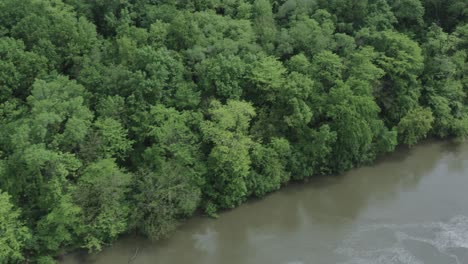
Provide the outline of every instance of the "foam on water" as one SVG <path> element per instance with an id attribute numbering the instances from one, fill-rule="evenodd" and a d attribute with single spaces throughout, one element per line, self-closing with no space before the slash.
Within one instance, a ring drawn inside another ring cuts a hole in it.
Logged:
<path id="1" fill-rule="evenodd" d="M 453 263 L 462 264 L 457 256 L 450 253 L 450 249 L 459 248 L 463 248 L 468 249 L 468 216 L 456 216 L 446 222 L 435 222 L 399 225 L 391 224 L 376 224 L 360 228 L 343 241 L 334 253 L 345 256 L 349 260 L 341 264 L 423 264 L 422 260 L 417 259 L 408 248 L 405 248 L 404 241 L 412 240 L 426 243 L 434 247 L 441 253 L 453 259 Z M 391 241 L 391 246 L 370 250 L 358 245 L 366 240 L 366 236 L 373 234 L 380 230 L 389 230 L 392 237 L 382 237 L 382 239 Z M 430 234 L 430 236 L 420 234 L 422 230 L 424 234 Z"/>

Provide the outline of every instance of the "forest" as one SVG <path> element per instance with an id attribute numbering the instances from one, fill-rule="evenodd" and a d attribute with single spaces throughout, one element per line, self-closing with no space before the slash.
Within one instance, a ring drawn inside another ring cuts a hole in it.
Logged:
<path id="1" fill-rule="evenodd" d="M 0 0 L 0 263 L 55 263 L 56 257 L 78 249 L 98 252 L 124 234 L 140 234 L 155 240 L 168 236 L 185 219 L 197 212 L 215 217 L 220 211 L 233 208 L 250 198 L 262 197 L 292 181 L 302 181 L 322 175 L 335 175 L 358 166 L 366 165 L 400 145 L 411 146 L 426 138 L 454 138 L 463 141 L 468 135 L 468 1 L 464 0 Z"/>

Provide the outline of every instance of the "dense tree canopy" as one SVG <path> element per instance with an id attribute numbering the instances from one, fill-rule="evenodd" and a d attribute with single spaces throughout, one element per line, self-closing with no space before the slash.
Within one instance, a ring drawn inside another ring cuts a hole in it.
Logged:
<path id="1" fill-rule="evenodd" d="M 20 219 L 20 213 L 13 205 L 10 201 L 10 197 L 7 193 L 0 192 L 0 263 L 12 263 L 24 261 L 23 251 L 27 242 L 32 238 L 28 228 L 24 226 L 24 223 Z"/>
<path id="2" fill-rule="evenodd" d="M 262 197 L 293 180 L 302 180 L 319 175 L 334 174 L 371 162 L 400 144 L 411 146 L 428 137 L 468 138 L 468 1 L 461 0 L 152 0 L 0 0 L 0 263 L 51 263 L 57 255 L 76 248 L 98 251 L 124 233 L 138 232 L 154 239 L 166 236 L 183 220 L 198 210 L 214 216 L 221 210 L 236 207 L 250 197 Z"/>

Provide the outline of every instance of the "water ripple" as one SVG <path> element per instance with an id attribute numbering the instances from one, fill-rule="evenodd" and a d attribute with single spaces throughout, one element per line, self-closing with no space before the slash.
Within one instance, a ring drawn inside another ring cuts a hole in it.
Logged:
<path id="1" fill-rule="evenodd" d="M 409 224 L 400 225 L 392 224 L 376 224 L 360 228 L 343 241 L 334 253 L 345 256 L 349 260 L 341 264 L 424 264 L 424 261 L 418 258 L 416 253 L 407 247 L 408 241 L 415 241 L 424 243 L 434 248 L 446 258 L 450 259 L 457 264 L 463 264 L 457 255 L 453 254 L 453 249 L 468 249 L 468 216 L 461 215 L 454 217 L 446 222 L 436 222 Z M 376 245 L 365 245 L 377 241 L 386 241 L 387 244 L 379 248 L 372 248 Z M 371 236 L 381 235 L 384 231 L 384 236 L 377 238 Z"/>

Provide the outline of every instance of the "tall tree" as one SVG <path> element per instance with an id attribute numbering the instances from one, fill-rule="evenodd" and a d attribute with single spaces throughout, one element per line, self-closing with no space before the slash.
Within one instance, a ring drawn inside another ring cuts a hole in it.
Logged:
<path id="1" fill-rule="evenodd" d="M 100 250 L 103 244 L 110 242 L 126 230 L 128 222 L 128 217 L 130 210 L 126 197 L 131 181 L 131 175 L 121 170 L 112 159 L 104 159 L 88 165 L 84 170 L 76 185 L 73 189 L 73 198 L 76 204 L 80 206 L 82 213 L 83 228 L 80 232 L 80 235 L 83 239 L 83 247 L 92 251 L 96 250 Z"/>
<path id="2" fill-rule="evenodd" d="M 211 173 L 207 175 L 204 194 L 208 200 L 206 208 L 209 213 L 218 208 L 232 208 L 238 205 L 245 200 L 247 193 L 247 189 L 246 180 L 249 175 L 251 160 L 249 154 L 252 145 L 252 141 L 248 134 L 249 127 L 251 118 L 255 116 L 254 108 L 248 103 L 241 101 L 228 101 L 226 105 L 222 105 L 219 101 L 213 101 L 210 106 L 209 113 L 209 120 L 203 122 L 201 127 L 206 143 L 212 146 L 208 156 L 208 169 Z"/>
<path id="3" fill-rule="evenodd" d="M 10 196 L 4 192 L 0 192 L 0 263 L 4 264 L 13 263 L 18 263 L 25 260 L 23 253 L 23 251 L 27 243 L 29 243 L 31 238 L 31 234 L 28 228 L 24 224 L 20 218 L 20 211 L 14 207 L 10 200 Z"/>

